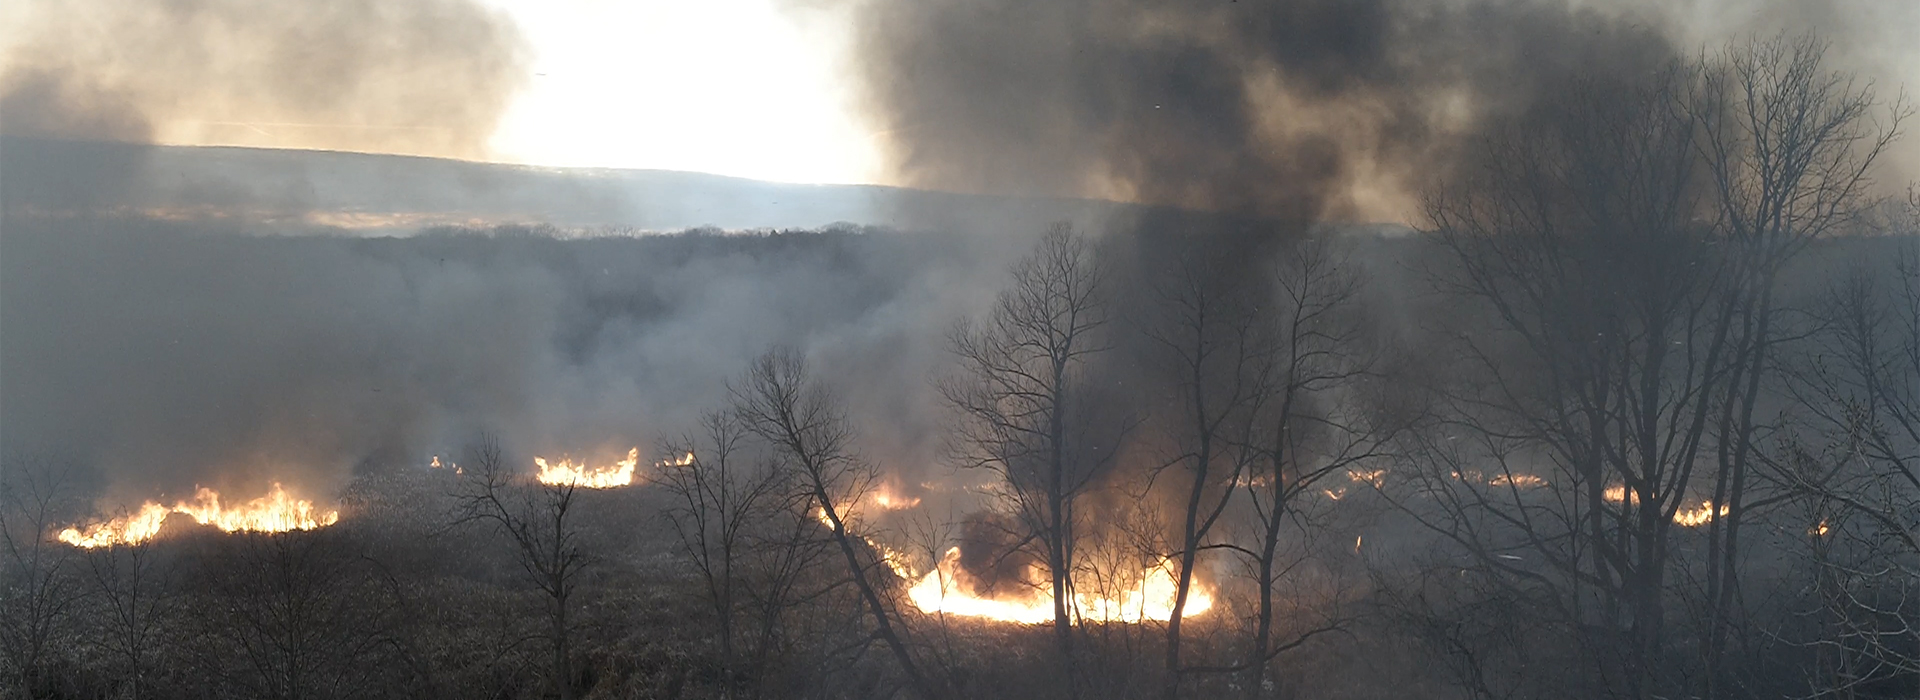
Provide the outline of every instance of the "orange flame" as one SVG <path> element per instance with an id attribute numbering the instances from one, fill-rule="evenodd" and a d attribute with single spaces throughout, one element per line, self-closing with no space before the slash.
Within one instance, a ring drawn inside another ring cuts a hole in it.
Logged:
<path id="1" fill-rule="evenodd" d="M 1707 524 L 1717 517 L 1725 516 L 1728 512 L 1728 506 L 1722 504 L 1716 509 L 1711 501 L 1703 501 L 1701 505 L 1693 508 L 1679 510 L 1674 515 L 1674 522 L 1685 527 L 1695 527 Z"/>
<path id="2" fill-rule="evenodd" d="M 557 464 L 550 465 L 546 459 L 535 456 L 534 461 L 539 470 L 536 479 L 543 484 L 558 486 L 572 486 L 594 489 L 609 489 L 632 484 L 638 463 L 638 447 L 629 450 L 626 458 L 608 466 L 595 468 L 587 466 L 584 462 L 576 463 L 569 459 L 563 459 Z"/>
<path id="3" fill-rule="evenodd" d="M 861 535 L 860 538 L 879 554 L 883 562 L 900 578 L 910 580 L 916 577 L 917 573 L 912 566 L 910 558 L 905 554 L 882 543 Z M 830 530 L 834 527 L 824 507 L 816 507 L 815 519 Z M 849 514 L 843 514 L 842 519 L 844 524 Z"/>
<path id="4" fill-rule="evenodd" d="M 1528 474 L 1501 474 L 1490 480 L 1489 484 L 1495 486 L 1512 486 L 1520 488 L 1537 488 L 1545 485 L 1545 481 L 1540 477 Z"/>
<path id="5" fill-rule="evenodd" d="M 201 524 L 216 527 L 227 532 L 251 531 L 274 532 L 315 529 L 336 523 L 339 517 L 338 510 L 319 510 L 309 501 L 295 498 L 287 493 L 279 483 L 274 483 L 267 495 L 239 504 L 223 507 L 218 491 L 200 487 L 192 501 L 180 501 L 169 507 L 149 501 L 130 514 L 81 528 L 77 526 L 64 529 L 56 536 L 59 541 L 78 547 L 87 548 L 138 543 L 150 539 L 158 533 L 167 517 L 173 513 L 186 514 Z"/>
<path id="6" fill-rule="evenodd" d="M 443 464 L 438 455 L 434 455 L 429 463 L 429 467 L 435 469 L 450 469 L 457 475 L 463 475 L 464 471 L 460 468 L 458 464 L 450 462 Z"/>
<path id="7" fill-rule="evenodd" d="M 1725 516 L 1730 511 L 1727 505 L 1721 505 L 1716 508 L 1711 500 L 1706 500 L 1696 507 L 1678 509 L 1673 516 L 1673 522 L 1684 527 L 1697 527 L 1712 522 L 1715 518 Z M 1605 488 L 1602 495 L 1604 500 L 1615 503 L 1626 502 L 1637 503 L 1638 494 L 1627 490 L 1624 486 L 1616 485 Z"/>
<path id="8" fill-rule="evenodd" d="M 979 595 L 960 584 L 959 547 L 951 548 L 930 572 L 919 574 L 908 555 L 874 539 L 860 536 L 895 574 L 909 583 L 908 600 L 922 612 L 972 617 L 1023 624 L 1043 624 L 1053 620 L 1053 597 L 1046 592 Z M 1088 593 L 1076 594 L 1074 616 L 1082 621 L 1138 623 L 1147 620 L 1169 620 L 1178 589 L 1171 562 L 1164 562 L 1136 573 L 1134 584 L 1109 597 Z M 869 504 L 885 511 L 918 507 L 922 499 L 903 497 L 883 489 L 874 491 L 853 505 L 836 508 L 842 521 L 858 520 L 863 506 Z M 1206 612 L 1214 606 L 1211 589 L 1196 579 L 1190 589 L 1183 615 L 1191 618 Z M 829 529 L 833 521 L 824 507 L 815 507 L 814 518 Z"/>
<path id="9" fill-rule="evenodd" d="M 921 499 L 917 497 L 905 497 L 897 495 L 885 490 L 875 490 L 869 499 L 874 505 L 884 510 L 890 510 L 907 509 L 916 507 L 921 503 Z"/>
<path id="10" fill-rule="evenodd" d="M 1387 472 L 1383 469 L 1374 469 L 1370 470 L 1358 469 L 1348 469 L 1347 474 L 1350 481 L 1357 483 L 1368 483 L 1375 487 L 1382 487 Z"/>
<path id="11" fill-rule="evenodd" d="M 1042 624 L 1052 621 L 1054 616 L 1052 595 L 1042 590 L 1025 595 L 983 597 L 969 592 L 959 583 L 962 575 L 959 569 L 960 549 L 955 547 L 948 550 L 935 568 L 909 588 L 908 598 L 921 612 L 973 617 L 1023 624 Z M 1164 621 L 1171 618 L 1177 593 L 1177 583 L 1170 561 L 1140 572 L 1138 583 L 1112 597 L 1083 593 L 1075 596 L 1074 616 L 1083 621 L 1139 623 L 1148 620 Z M 1209 588 L 1196 579 L 1189 591 L 1182 617 L 1198 616 L 1213 608 L 1213 599 Z"/>

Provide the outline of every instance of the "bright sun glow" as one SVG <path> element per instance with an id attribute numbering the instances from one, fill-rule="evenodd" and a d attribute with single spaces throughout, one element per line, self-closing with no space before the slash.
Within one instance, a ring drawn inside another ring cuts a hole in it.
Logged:
<path id="1" fill-rule="evenodd" d="M 635 2 L 490 0 L 517 21 L 534 55 L 528 85 L 507 113 L 492 142 L 497 160 L 540 165 L 684 170 L 789 182 L 816 183 L 872 183 L 881 168 L 875 140 L 856 117 L 850 81 L 841 76 L 848 42 L 846 8 L 810 7 L 773 0 L 640 0 Z"/>

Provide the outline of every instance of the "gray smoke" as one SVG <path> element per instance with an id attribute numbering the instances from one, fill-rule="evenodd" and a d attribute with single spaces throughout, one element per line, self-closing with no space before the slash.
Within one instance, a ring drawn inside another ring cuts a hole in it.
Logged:
<path id="1" fill-rule="evenodd" d="M 254 494 L 274 480 L 310 494 L 333 494 L 354 472 L 420 468 L 432 454 L 452 457 L 481 430 L 496 432 L 515 455 L 571 455 L 608 462 L 636 445 L 651 460 L 655 441 L 695 428 L 697 414 L 725 403 L 725 384 L 770 344 L 789 344 L 808 353 L 821 377 L 849 397 L 868 455 L 911 486 L 933 474 L 935 423 L 941 413 L 925 381 L 944 358 L 941 330 L 976 300 L 947 288 L 990 289 L 999 264 L 982 264 L 973 241 L 848 232 L 739 237 L 710 235 L 565 239 L 540 230 L 367 239 L 330 236 L 262 237 L 145 220 L 10 220 L 0 264 L 0 443 L 10 450 L 59 455 L 101 473 L 104 505 L 187 494 L 195 484 Z"/>
<path id="2" fill-rule="evenodd" d="M 140 142 L 158 139 L 466 157 L 482 156 L 501 113 L 525 80 L 523 41 L 514 25 L 470 0 L 299 2 L 288 0 L 170 0 L 127 3 L 114 0 L 25 0 L 9 11 L 13 38 L 0 62 L 0 130 L 9 135 Z"/>
<path id="3" fill-rule="evenodd" d="M 1861 63 L 1884 67 L 1908 43 L 1881 31 L 1855 31 L 1866 18 L 1890 13 L 1872 0 L 1762 3 L 1529 0 L 1070 0 L 1040 3 L 1011 0 L 883 0 L 859 5 L 858 59 L 871 113 L 887 136 L 899 179 L 914 185 L 965 191 L 1107 197 L 1291 220 L 1411 220 L 1416 193 L 1448 173 L 1462 145 L 1497 126 L 1525 120 L 1559 90 L 1593 79 L 1630 80 L 1665 61 L 1746 32 L 1829 28 Z"/>
<path id="4" fill-rule="evenodd" d="M 333 236 L 262 238 L 253 225 L 6 214 L 0 284 L 0 440 L 5 448 L 66 454 L 109 475 L 114 502 L 182 493 L 196 483 L 250 492 L 275 479 L 325 494 L 356 470 L 415 465 L 489 429 L 517 452 L 605 458 L 692 427 L 695 415 L 724 401 L 724 383 L 771 343 L 797 345 L 849 400 L 871 456 L 909 485 L 934 474 L 943 411 L 927 382 L 947 363 L 941 332 L 956 318 L 981 311 L 1005 281 L 1004 268 L 1046 224 L 1033 200 L 956 198 L 940 212 L 911 206 L 949 231 L 990 228 L 1003 235 L 556 239 L 552 231 L 361 240 Z M 1257 245 L 1281 221 L 1404 218 L 1411 194 L 1448 173 L 1462 145 L 1496 125 L 1524 119 L 1579 76 L 1630 77 L 1720 35 L 1667 21 L 1686 12 L 1631 0 L 1580 5 L 1558 0 L 1147 1 L 875 0 L 858 6 L 861 77 L 906 185 L 1034 196 L 1104 196 L 1244 215 L 1208 218 L 1173 212 L 1117 216 L 1092 228 L 1149 233 L 1118 246 L 1147 261 L 1202 239 L 1177 235 L 1213 225 L 1224 248 Z M 518 34 L 465 0 L 304 4 L 210 0 L 34 2 L 0 78 L 0 130 L 20 136 L 139 141 L 186 133 L 242 143 L 258 127 L 280 145 L 451 155 L 477 155 L 522 76 Z M 16 145 L 4 193 L 52 211 L 109 195 L 138 153 L 91 144 Z M 209 201 L 237 211 L 313 189 L 286 177 L 280 194 L 225 188 Z M 1752 17 L 1739 30 L 1771 28 L 1774 19 Z"/>

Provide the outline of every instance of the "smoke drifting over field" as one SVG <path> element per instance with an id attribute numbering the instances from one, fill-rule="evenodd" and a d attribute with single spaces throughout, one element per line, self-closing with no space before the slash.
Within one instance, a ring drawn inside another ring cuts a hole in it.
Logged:
<path id="1" fill-rule="evenodd" d="M 128 3 L 105 0 L 27 0 L 8 10 L 10 40 L 0 81 L 0 130 L 12 135 L 141 142 L 213 142 L 465 157 L 480 157 L 500 115 L 525 78 L 525 49 L 515 26 L 469 0 L 418 0 L 398 3 L 361 0 L 322 3 L 198 0 Z"/>
<path id="2" fill-rule="evenodd" d="M 821 372 L 855 400 L 857 418 L 873 426 L 867 446 L 893 473 L 922 474 L 933 445 L 912 442 L 930 434 L 934 411 L 924 381 L 939 359 L 940 330 L 969 298 L 948 288 L 987 285 L 966 277 L 976 254 L 962 245 L 852 234 L 808 234 L 778 238 L 675 237 L 554 240 L 542 232 L 379 239 L 250 237 L 165 224 L 90 223 L 85 231 L 14 220 L 7 231 L 0 301 L 7 332 L 0 338 L 1 438 L 12 449 L 64 455 L 104 471 L 112 502 L 188 492 L 197 483 L 251 495 L 277 479 L 311 494 L 336 490 L 355 469 L 417 469 L 434 453 L 450 456 L 481 430 L 496 430 L 519 458 L 565 452 L 599 461 L 637 446 L 650 461 L 655 441 L 692 428 L 697 413 L 724 401 L 725 383 L 770 343 L 788 343 L 812 353 Z"/>
<path id="3" fill-rule="evenodd" d="M 724 396 L 723 382 L 772 341 L 799 345 L 850 398 L 875 454 L 910 482 L 934 466 L 940 409 L 928 381 L 947 362 L 941 333 L 955 318 L 982 310 L 1005 280 L 1004 266 L 1052 218 L 1038 210 L 1006 216 L 1018 201 L 983 199 L 937 213 L 943 239 L 831 236 L 763 246 L 715 241 L 553 241 L 546 230 L 508 238 L 263 240 L 248 223 L 135 225 L 59 219 L 10 221 L 5 259 L 4 437 L 9 446 L 72 454 L 109 472 L 116 488 L 133 497 L 221 481 L 309 480 L 316 489 L 334 486 L 357 464 L 416 463 L 486 427 L 528 450 L 624 450 L 681 429 Z M 871 115 L 885 131 L 902 185 L 1029 196 L 1100 196 L 1234 214 L 1236 246 L 1326 220 L 1407 220 L 1415 192 L 1449 173 L 1464 143 L 1500 125 L 1528 119 L 1546 98 L 1581 79 L 1629 79 L 1717 35 L 1689 36 L 1677 13 L 1648 3 L 1563 3 L 1550 0 L 1158 2 L 1143 0 L 885 0 L 856 5 L 857 55 Z M 33 1 L 20 5 L 0 89 L 0 131 L 16 136 L 149 142 L 188 139 L 246 143 L 266 130 L 276 145 L 476 157 L 524 76 L 525 49 L 511 24 L 468 0 L 307 4 L 201 0 L 137 3 Z M 7 195 L 52 210 L 100 203 L 137 167 L 137 149 L 94 160 L 35 146 L 45 159 L 8 161 Z M 293 178 L 272 193 L 240 188 L 217 198 L 226 207 L 312 194 Z M 1140 220 L 1177 230 L 1172 218 L 1075 216 L 1100 233 L 1129 233 Z M 1160 252 L 1188 241 L 1163 235 L 1135 247 Z M 469 184 L 421 183 L 422 192 Z"/>

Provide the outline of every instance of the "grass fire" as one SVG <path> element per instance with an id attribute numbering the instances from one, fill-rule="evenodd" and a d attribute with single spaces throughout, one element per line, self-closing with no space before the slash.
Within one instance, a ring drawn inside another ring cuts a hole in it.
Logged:
<path id="1" fill-rule="evenodd" d="M 863 0 L 706 2 L 19 0 L 0 7 L 0 700 L 619 700 L 1307 700 L 1914 700 L 1920 685 L 1920 154 L 1912 137 L 1920 3 L 1594 0 Z"/>
<path id="2" fill-rule="evenodd" d="M 542 484 L 553 485 L 568 485 L 596 489 L 613 488 L 633 484 L 639 459 L 638 447 L 629 450 L 625 458 L 607 466 L 599 467 L 589 467 L 584 462 L 576 463 L 569 459 L 562 459 L 551 466 L 545 458 L 535 457 L 533 461 L 539 470 L 535 478 Z"/>
<path id="3" fill-rule="evenodd" d="M 56 536 L 59 541 L 80 548 L 108 547 L 139 544 L 159 534 L 168 518 L 176 514 L 187 516 L 200 525 L 214 527 L 227 532 L 286 532 L 296 530 L 310 530 L 335 524 L 339 518 L 339 511 L 317 507 L 310 501 L 292 497 L 276 482 L 267 494 L 247 501 L 222 504 L 220 494 L 211 488 L 198 488 L 193 499 L 166 505 L 150 501 L 126 514 L 101 522 L 61 529 Z"/>

